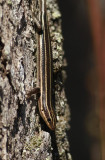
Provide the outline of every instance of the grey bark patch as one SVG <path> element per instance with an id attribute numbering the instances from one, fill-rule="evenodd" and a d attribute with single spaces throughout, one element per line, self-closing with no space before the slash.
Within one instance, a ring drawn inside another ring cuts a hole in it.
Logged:
<path id="1" fill-rule="evenodd" d="M 57 119 L 57 121 L 55 133 L 53 133 L 46 128 L 46 131 L 41 129 L 40 116 L 37 107 L 37 100 L 34 96 L 29 100 L 26 99 L 26 92 L 36 86 L 36 80 L 37 67 L 36 63 L 37 59 L 36 55 L 37 49 L 37 44 L 36 29 L 33 20 L 32 8 L 34 7 L 36 13 L 39 14 L 39 9 L 37 1 L 25 1 L 27 0 L 22 1 L 16 0 L 12 1 L 6 1 L 0 2 L 0 35 L 1 39 L 0 44 L 0 94 L 0 155 L 3 160 L 28 159 L 37 159 L 50 160 L 58 158 L 64 160 L 71 159 L 69 148 L 69 144 L 66 132 L 69 128 L 70 113 L 65 94 L 64 87 L 64 83 L 65 75 L 63 69 L 62 69 L 65 64 L 63 60 L 64 52 L 62 48 L 63 42 L 61 27 L 61 16 L 56 0 L 47 0 L 47 10 L 49 23 L 51 43 L 52 47 L 53 59 L 53 71 L 55 71 L 54 76 L 54 92 L 53 90 L 55 104 L 55 108 Z M 44 121 L 42 126 L 45 126 Z"/>

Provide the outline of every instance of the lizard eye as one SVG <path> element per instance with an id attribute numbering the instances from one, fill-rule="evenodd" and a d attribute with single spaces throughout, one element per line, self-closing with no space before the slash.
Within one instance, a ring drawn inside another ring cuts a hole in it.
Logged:
<path id="1" fill-rule="evenodd" d="M 49 118 L 47 119 L 50 124 L 51 120 L 51 119 Z"/>

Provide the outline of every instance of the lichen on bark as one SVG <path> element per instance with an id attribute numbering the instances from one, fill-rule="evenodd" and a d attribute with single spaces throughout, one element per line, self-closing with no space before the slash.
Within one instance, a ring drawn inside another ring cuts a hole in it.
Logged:
<path id="1" fill-rule="evenodd" d="M 5 159 L 10 160 L 20 159 L 53 160 L 57 159 L 66 160 L 71 160 L 71 157 L 69 147 L 69 143 L 66 132 L 69 128 L 70 113 L 69 108 L 65 94 L 64 86 L 65 72 L 62 67 L 65 65 L 63 58 L 64 54 L 63 49 L 63 40 L 61 28 L 61 16 L 56 0 L 47 0 L 47 11 L 49 23 L 51 43 L 52 47 L 53 60 L 54 82 L 55 107 L 57 119 L 56 129 L 55 132 L 50 131 L 46 126 L 44 122 L 40 117 L 37 104 L 37 100 L 35 96 L 28 100 L 26 98 L 26 92 L 35 86 L 37 79 L 36 80 L 37 67 L 36 63 L 37 59 L 36 55 L 37 49 L 37 45 L 36 30 L 33 19 L 33 8 L 35 8 L 35 12 L 39 15 L 38 1 L 30 0 L 7 0 L 9 1 L 2 0 L 0 3 L 0 159 L 5 160 Z"/>

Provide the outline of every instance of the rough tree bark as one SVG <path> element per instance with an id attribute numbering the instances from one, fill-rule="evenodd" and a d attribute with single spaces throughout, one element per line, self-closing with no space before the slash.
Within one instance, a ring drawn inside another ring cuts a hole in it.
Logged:
<path id="1" fill-rule="evenodd" d="M 56 130 L 53 132 L 49 130 L 44 122 L 41 118 L 38 110 L 37 101 L 36 97 L 34 96 L 29 100 L 26 99 L 26 91 L 32 89 L 36 84 L 36 76 L 37 68 L 36 63 L 37 59 L 36 58 L 37 46 L 36 29 L 33 20 L 33 11 L 35 8 L 35 15 L 39 14 L 38 0 L 0 0 L 0 159 L 5 160 L 19 160 L 23 159 L 38 160 L 54 160 L 58 159 L 65 160 L 71 160 L 71 157 L 69 149 L 69 143 L 67 137 L 67 130 L 69 130 L 69 126 L 70 114 L 69 108 L 65 94 L 64 87 L 64 82 L 66 74 L 63 68 L 66 63 L 63 59 L 64 53 L 63 54 L 62 43 L 63 39 L 61 29 L 61 16 L 56 0 L 47 0 L 47 10 L 49 22 L 51 41 L 53 57 L 53 70 L 55 71 L 54 76 L 54 86 L 55 108 L 57 119 Z"/>

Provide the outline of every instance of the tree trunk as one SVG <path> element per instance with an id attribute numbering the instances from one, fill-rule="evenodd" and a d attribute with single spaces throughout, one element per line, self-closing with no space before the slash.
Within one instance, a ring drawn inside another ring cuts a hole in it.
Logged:
<path id="1" fill-rule="evenodd" d="M 32 96 L 28 101 L 26 98 L 26 92 L 36 86 L 37 79 L 36 75 L 37 69 L 36 63 L 37 59 L 36 55 L 37 51 L 37 44 L 36 29 L 33 20 L 33 12 L 36 16 L 40 13 L 39 8 L 39 4 L 37 0 L 0 0 L 0 159 L 5 160 L 26 160 L 24 159 L 33 160 L 71 160 L 71 157 L 69 149 L 69 142 L 67 138 L 67 131 L 70 127 L 69 128 L 70 113 L 69 108 L 65 94 L 64 88 L 65 72 L 63 68 L 66 62 L 63 59 L 64 53 L 62 47 L 62 41 L 63 41 L 61 29 L 61 16 L 56 0 L 47 0 L 47 11 L 49 23 L 51 41 L 53 58 L 53 71 L 55 71 L 54 76 L 54 94 L 55 108 L 57 119 L 56 129 L 54 132 L 49 129 L 41 118 L 38 109 L 37 100 L 35 96 Z"/>

